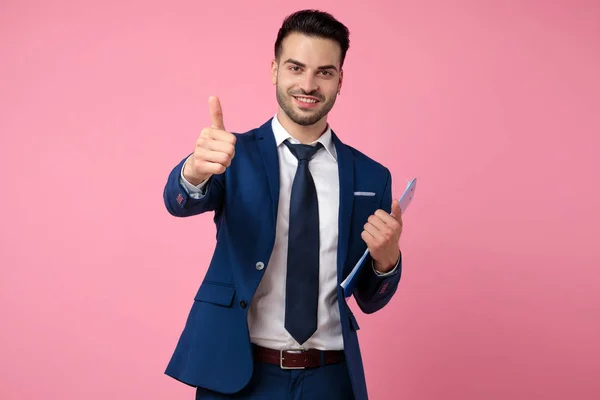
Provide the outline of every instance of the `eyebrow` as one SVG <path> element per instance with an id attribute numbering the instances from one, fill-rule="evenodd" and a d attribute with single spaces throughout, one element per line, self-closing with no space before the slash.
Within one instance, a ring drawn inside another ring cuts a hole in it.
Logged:
<path id="1" fill-rule="evenodd" d="M 307 67 L 306 66 L 305 64 L 293 59 L 288 59 L 283 63 L 291 63 L 303 68 Z M 320 70 L 324 70 L 333 69 L 337 72 L 337 68 L 333 65 L 323 65 L 325 66 L 320 66 L 316 69 Z"/>

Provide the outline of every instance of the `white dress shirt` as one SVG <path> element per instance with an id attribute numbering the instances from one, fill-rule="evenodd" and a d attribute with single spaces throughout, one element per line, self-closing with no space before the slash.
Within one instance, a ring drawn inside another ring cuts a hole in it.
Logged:
<path id="1" fill-rule="evenodd" d="M 289 214 L 292 185 L 298 164 L 297 159 L 283 143 L 286 139 L 293 143 L 300 143 L 288 133 L 275 116 L 272 120 L 272 127 L 277 147 L 280 176 L 280 191 L 274 248 L 264 274 L 252 300 L 248 312 L 248 325 L 252 343 L 274 349 L 286 349 L 313 348 L 324 350 L 343 350 L 343 342 L 337 298 L 337 253 L 338 229 L 339 185 L 337 155 L 332 139 L 332 133 L 330 127 L 313 143 L 322 142 L 323 148 L 316 153 L 309 163 L 309 168 L 315 184 L 318 197 L 320 246 L 319 289 L 317 330 L 301 347 L 284 327 Z M 191 196 L 198 198 L 205 183 L 195 186 L 184 179 L 182 171 L 181 178 L 182 184 Z"/>

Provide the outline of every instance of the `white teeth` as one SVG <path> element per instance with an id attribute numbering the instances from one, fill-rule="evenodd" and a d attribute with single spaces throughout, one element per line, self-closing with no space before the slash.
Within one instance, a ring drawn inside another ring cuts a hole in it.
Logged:
<path id="1" fill-rule="evenodd" d="M 313 99 L 298 97 L 295 98 L 301 102 L 310 103 L 316 103 L 317 101 Z"/>

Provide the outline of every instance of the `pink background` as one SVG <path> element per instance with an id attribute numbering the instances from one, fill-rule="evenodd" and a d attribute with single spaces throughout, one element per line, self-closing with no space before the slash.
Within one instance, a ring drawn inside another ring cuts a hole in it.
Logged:
<path id="1" fill-rule="evenodd" d="M 409 177 L 419 177 L 418 193 L 406 216 L 402 245 L 406 265 L 398 294 L 387 308 L 371 317 L 358 313 L 369 388 L 373 399 L 596 399 L 600 397 L 600 213 L 599 209 L 600 9 L 598 1 L 376 1 L 348 3 L 328 0 L 303 2 L 247 1 L 186 2 L 130 1 L 4 1 L 0 4 L 0 222 L 0 399 L 192 399 L 194 390 L 162 375 L 215 245 L 211 215 L 179 220 L 168 215 L 162 203 L 162 188 L 172 167 L 192 149 L 200 129 L 210 123 L 206 99 L 213 93 L 221 96 L 226 128 L 240 132 L 261 124 L 276 112 L 276 100 L 268 74 L 275 36 L 284 16 L 300 7 L 318 7 L 332 12 L 350 27 L 352 34 L 343 90 L 329 121 L 341 137 L 391 168 L 397 197 Z"/>

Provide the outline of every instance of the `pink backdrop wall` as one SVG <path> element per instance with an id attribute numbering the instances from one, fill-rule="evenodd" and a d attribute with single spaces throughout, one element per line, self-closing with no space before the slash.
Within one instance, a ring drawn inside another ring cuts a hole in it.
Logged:
<path id="1" fill-rule="evenodd" d="M 346 65 L 345 85 L 330 121 L 343 139 L 392 168 L 398 196 L 407 178 L 419 177 L 418 195 L 406 216 L 402 244 L 406 264 L 398 295 L 384 311 L 369 317 L 358 313 L 369 387 L 373 399 L 596 399 L 600 397 L 600 215 L 599 206 L 600 14 L 599 2 L 469 1 L 377 1 L 348 3 L 328 0 L 297 3 L 267 1 L 169 2 L 163 1 L 53 2 L 5 1 L 0 4 L 0 364 L 0 399 L 192 399 L 194 390 L 162 375 L 214 246 L 212 214 L 183 220 L 170 217 L 162 205 L 162 189 L 170 169 L 191 150 L 200 129 L 210 122 L 206 102 L 211 93 L 221 96 L 226 128 L 240 132 L 260 124 L 275 113 L 276 103 L 268 72 L 275 35 L 284 16 L 300 7 L 318 7 L 332 12 L 352 29 L 352 42 Z"/>

